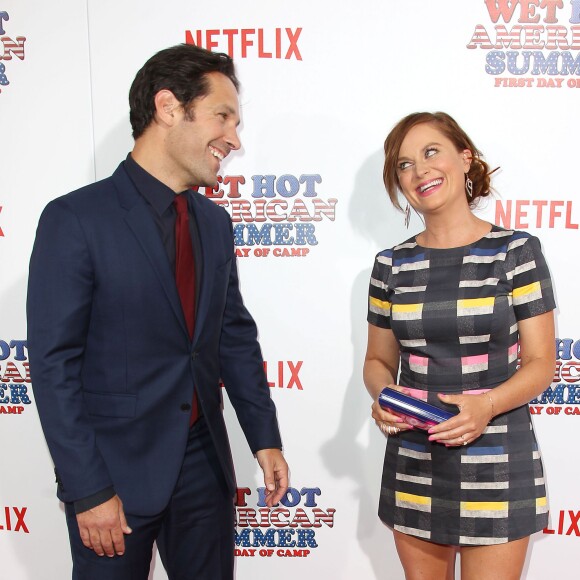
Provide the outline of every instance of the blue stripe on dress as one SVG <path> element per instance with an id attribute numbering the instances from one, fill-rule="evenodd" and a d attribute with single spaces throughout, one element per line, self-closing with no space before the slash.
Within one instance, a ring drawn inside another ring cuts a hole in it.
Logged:
<path id="1" fill-rule="evenodd" d="M 468 455 L 500 455 L 505 453 L 505 447 L 501 446 L 487 447 L 475 447 L 475 446 L 467 449 L 466 451 Z"/>

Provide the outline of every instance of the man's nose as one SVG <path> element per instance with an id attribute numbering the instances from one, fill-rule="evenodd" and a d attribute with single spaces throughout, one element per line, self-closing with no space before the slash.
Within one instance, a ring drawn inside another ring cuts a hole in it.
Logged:
<path id="1" fill-rule="evenodd" d="M 228 132 L 225 139 L 228 144 L 232 150 L 237 150 L 241 147 L 241 143 L 240 139 L 238 135 L 237 128 L 234 128 Z"/>

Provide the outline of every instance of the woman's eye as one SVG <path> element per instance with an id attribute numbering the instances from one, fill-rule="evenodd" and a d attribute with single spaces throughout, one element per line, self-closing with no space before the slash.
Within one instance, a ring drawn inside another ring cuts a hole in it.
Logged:
<path id="1" fill-rule="evenodd" d="M 427 158 L 433 156 L 436 152 L 437 154 L 437 149 L 433 148 L 428 148 L 425 152 L 425 157 Z"/>
<path id="2" fill-rule="evenodd" d="M 399 163 L 398 168 L 401 172 L 402 171 L 410 167 L 411 163 L 407 161 L 406 161 Z"/>

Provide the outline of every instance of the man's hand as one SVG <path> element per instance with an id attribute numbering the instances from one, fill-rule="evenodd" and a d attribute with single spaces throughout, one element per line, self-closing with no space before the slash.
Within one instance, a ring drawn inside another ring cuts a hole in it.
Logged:
<path id="1" fill-rule="evenodd" d="M 266 487 L 265 502 L 268 507 L 271 507 L 278 503 L 288 489 L 289 479 L 289 469 L 280 449 L 264 449 L 256 452 L 256 457 L 264 475 L 264 482 Z"/>
<path id="2" fill-rule="evenodd" d="M 130 534 L 132 530 L 127 524 L 121 500 L 116 495 L 109 500 L 87 511 L 77 514 L 77 520 L 82 541 L 86 547 L 94 550 L 97 555 L 101 556 L 106 555 L 110 557 L 124 555 L 125 549 L 124 534 Z"/>

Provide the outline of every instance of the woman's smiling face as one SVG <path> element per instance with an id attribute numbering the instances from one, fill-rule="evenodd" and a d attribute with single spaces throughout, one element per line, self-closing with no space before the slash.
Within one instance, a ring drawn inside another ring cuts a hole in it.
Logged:
<path id="1" fill-rule="evenodd" d="M 458 151 L 453 143 L 433 124 L 423 123 L 410 128 L 402 143 L 397 162 L 397 174 L 402 193 L 413 208 L 424 214 L 437 209 L 447 204 L 461 200 L 467 203 L 465 192 L 465 174 L 469 169 L 472 155 L 469 149 Z"/>

